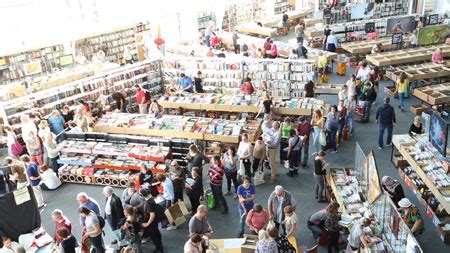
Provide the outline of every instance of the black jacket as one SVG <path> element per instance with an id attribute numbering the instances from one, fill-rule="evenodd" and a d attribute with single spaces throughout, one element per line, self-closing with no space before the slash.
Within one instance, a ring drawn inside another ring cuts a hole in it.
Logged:
<path id="1" fill-rule="evenodd" d="M 119 223 L 124 217 L 124 215 L 122 203 L 119 197 L 113 193 L 111 197 L 110 205 L 111 211 L 111 224 L 110 224 L 113 229 L 117 229 L 119 225 Z"/>
<path id="2" fill-rule="evenodd" d="M 392 125 L 390 124 L 396 123 L 395 111 L 393 107 L 391 105 L 387 104 L 382 104 L 384 105 L 380 106 L 376 114 L 376 121 L 377 119 L 380 124 Z"/>
<path id="3" fill-rule="evenodd" d="M 372 87 L 368 89 L 365 95 L 365 100 L 368 101 L 372 101 L 372 102 L 376 100 L 377 96 L 377 94 L 374 88 Z"/>

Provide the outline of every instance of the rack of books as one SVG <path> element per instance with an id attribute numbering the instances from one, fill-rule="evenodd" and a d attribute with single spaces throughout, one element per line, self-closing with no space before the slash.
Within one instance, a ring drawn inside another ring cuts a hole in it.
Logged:
<path id="1" fill-rule="evenodd" d="M 215 13 L 210 11 L 205 11 L 203 12 L 199 12 L 197 16 L 197 19 L 198 31 L 204 31 L 207 27 L 211 25 L 215 26 L 216 22 L 216 20 Z"/>
<path id="2" fill-rule="evenodd" d="M 205 111 L 231 112 L 252 113 L 258 113 L 261 109 L 263 105 L 263 97 L 252 95 L 229 95 L 204 93 L 202 94 L 188 94 L 170 95 L 162 96 L 158 102 L 166 109 L 175 109 L 182 108 L 190 110 Z M 312 112 L 318 109 L 326 112 L 327 105 L 324 100 L 321 100 L 313 98 L 300 98 L 272 97 L 272 109 L 282 115 L 288 115 L 297 116 L 301 115 L 308 116 L 312 115 Z"/>
<path id="3" fill-rule="evenodd" d="M 0 84 L 8 83 L 25 79 L 25 78 L 40 75 L 43 73 L 50 73 L 60 68 L 59 60 L 64 54 L 64 48 L 62 44 L 46 47 L 6 55 L 0 56 Z"/>
<path id="4" fill-rule="evenodd" d="M 403 162 L 397 162 L 400 176 L 407 186 L 413 191 L 428 215 L 432 220 L 442 241 L 450 244 L 450 177 L 447 173 L 449 165 L 448 158 L 443 157 L 432 144 L 428 141 L 428 134 L 412 137 L 408 135 L 394 135 L 392 141 L 397 152 L 392 152 L 400 155 L 395 155 L 397 160 L 401 160 Z"/>
<path id="5" fill-rule="evenodd" d="M 94 54 L 101 50 L 103 50 L 105 54 L 108 61 L 118 63 L 123 63 L 123 53 L 125 48 L 129 46 L 131 47 L 131 51 L 137 61 L 137 49 L 135 41 L 135 35 L 149 30 L 148 24 L 138 23 L 138 24 L 131 26 L 104 33 L 94 35 L 86 38 L 80 39 L 75 42 L 75 48 L 83 53 L 84 56 L 89 60 L 91 60 Z"/>
<path id="6" fill-rule="evenodd" d="M 392 68 L 387 69 L 385 76 L 394 81 L 398 80 L 399 76 L 403 71 L 405 73 L 409 81 L 423 80 L 442 77 L 448 76 L 450 72 L 450 61 L 446 61 L 445 63 L 441 64 L 430 62 L 421 63 L 421 64 L 402 65 Z"/>
<path id="7" fill-rule="evenodd" d="M 443 44 L 441 45 L 427 46 L 415 48 L 404 49 L 391 52 L 384 52 L 375 54 L 371 54 L 366 56 L 366 61 L 370 62 L 376 66 L 381 67 L 390 65 L 405 64 L 414 62 L 425 61 L 429 61 L 437 48 L 441 48 L 443 53 L 444 57 L 450 57 L 450 45 Z"/>
<path id="8" fill-rule="evenodd" d="M 292 9 L 291 1 L 289 0 L 276 0 L 275 3 L 274 12 L 275 14 L 279 14 L 285 11 Z"/>
<path id="9" fill-rule="evenodd" d="M 227 120 L 184 116 L 164 115 L 158 118 L 150 115 L 131 114 L 121 113 L 108 113 L 98 120 L 93 129 L 96 132 L 149 136 L 160 137 L 183 138 L 199 140 L 209 140 L 220 141 L 230 143 L 238 143 L 240 136 L 243 132 L 257 136 L 261 124 L 260 120 L 248 120 L 244 118 L 241 119 L 235 118 Z"/>
<path id="10" fill-rule="evenodd" d="M 221 25 L 222 29 L 230 31 L 234 30 L 235 26 L 239 24 L 250 22 L 255 20 L 259 20 L 265 17 L 266 9 L 266 0 L 241 0 L 239 1 L 233 1 L 227 4 L 225 8 L 225 14 Z"/>
<path id="11" fill-rule="evenodd" d="M 177 82 L 179 74 L 182 73 L 192 77 L 196 75 L 198 71 L 202 71 L 203 85 L 205 90 L 215 93 L 234 95 L 239 95 L 243 78 L 250 77 L 255 87 L 259 87 L 262 82 L 266 82 L 268 86 L 268 91 L 270 95 L 279 97 L 286 96 L 299 96 L 303 90 L 306 83 L 314 78 L 314 61 L 310 60 L 273 60 L 261 59 L 257 60 L 253 59 L 237 60 L 228 59 L 190 58 L 180 58 L 172 60 L 164 60 L 164 71 L 166 77 L 165 81 L 170 84 L 175 85 Z"/>
<path id="12" fill-rule="evenodd" d="M 130 88 L 137 84 L 141 85 L 148 89 L 153 95 L 162 93 L 163 89 L 161 85 L 160 61 L 148 61 L 119 68 L 94 76 L 86 78 L 57 87 L 7 101 L 2 103 L 2 107 L 4 111 L 5 121 L 12 125 L 16 126 L 20 121 L 20 116 L 24 114 L 39 110 L 45 115 L 49 114 L 53 109 L 61 109 L 65 105 L 74 105 L 81 99 L 85 101 L 96 101 L 100 95 L 109 95 L 118 90 Z"/>

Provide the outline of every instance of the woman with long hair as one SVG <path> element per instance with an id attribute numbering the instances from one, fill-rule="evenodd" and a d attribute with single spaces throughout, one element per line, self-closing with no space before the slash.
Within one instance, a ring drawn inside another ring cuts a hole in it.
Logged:
<path id="1" fill-rule="evenodd" d="M 328 245 L 328 253 L 332 253 L 334 247 L 335 253 L 339 252 L 339 235 L 340 227 L 339 222 L 341 219 L 341 217 L 335 205 L 329 205 L 326 210 L 325 227 L 327 230 L 329 236 Z"/>
<path id="2" fill-rule="evenodd" d="M 225 195 L 230 195 L 231 193 L 231 184 L 233 181 L 234 189 L 234 193 L 233 198 L 237 199 L 237 195 L 236 194 L 238 185 L 239 187 L 237 176 L 238 162 L 239 164 L 238 158 L 236 154 L 236 150 L 234 146 L 232 145 L 231 145 L 223 157 L 222 164 L 224 164 L 225 170 L 225 174 L 227 181 L 227 192 L 225 192 Z"/>
<path id="3" fill-rule="evenodd" d="M 314 154 L 318 153 L 321 149 L 321 145 L 319 140 L 322 130 L 323 132 L 325 120 L 323 116 L 322 117 L 322 113 L 318 108 L 314 113 L 312 118 L 311 121 L 311 125 L 313 128 L 313 140 Z"/>
<path id="4" fill-rule="evenodd" d="M 409 82 L 405 73 L 406 72 L 401 72 L 401 73 L 398 80 L 396 82 L 396 92 L 398 93 L 399 99 L 399 106 L 402 112 L 404 111 L 404 100 L 405 96 L 408 91 L 409 87 Z"/>

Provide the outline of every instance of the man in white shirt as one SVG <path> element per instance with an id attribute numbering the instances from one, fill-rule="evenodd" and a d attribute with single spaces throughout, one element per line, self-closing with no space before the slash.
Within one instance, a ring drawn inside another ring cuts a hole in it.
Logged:
<path id="1" fill-rule="evenodd" d="M 368 80 L 371 69 L 367 66 L 367 62 L 363 62 L 362 64 L 362 68 L 359 69 L 357 75 L 357 79 L 360 79 L 363 83 L 367 80 Z"/>
<path id="2" fill-rule="evenodd" d="M 30 138 L 29 136 L 30 132 L 35 132 L 37 136 L 37 128 L 35 123 L 30 119 L 28 115 L 22 115 L 20 118 L 22 126 L 21 128 L 22 130 L 22 137 L 25 143 L 27 143 L 28 142 Z"/>
<path id="3" fill-rule="evenodd" d="M 16 251 L 20 246 L 17 242 L 12 241 L 11 238 L 7 237 L 2 237 L 2 242 L 3 246 L 0 250 L 0 253 L 15 253 Z"/>
<path id="4" fill-rule="evenodd" d="M 334 33 L 335 32 L 331 31 L 329 36 L 328 37 L 326 41 L 327 45 L 326 44 L 327 51 L 334 52 L 336 52 L 337 46 L 338 48 L 338 43 L 337 39 L 334 35 Z"/>
<path id="5" fill-rule="evenodd" d="M 281 122 L 275 121 L 273 124 L 271 129 L 267 131 L 263 134 L 263 139 L 266 145 L 267 149 L 267 153 L 271 170 L 271 180 L 272 184 L 275 181 L 277 172 L 276 162 L 276 158 L 277 150 L 280 145 L 281 138 L 280 123 Z"/>
<path id="6" fill-rule="evenodd" d="M 41 181 L 40 183 L 41 189 L 46 190 L 52 190 L 56 189 L 61 185 L 61 181 L 60 180 L 54 171 L 53 171 L 46 166 L 44 165 L 45 166 L 40 166 L 40 168 L 38 168 L 42 171 L 40 175 L 41 177 Z"/>

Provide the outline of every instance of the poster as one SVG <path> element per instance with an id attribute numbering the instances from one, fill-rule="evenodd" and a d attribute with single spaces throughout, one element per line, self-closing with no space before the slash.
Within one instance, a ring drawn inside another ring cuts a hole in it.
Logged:
<path id="1" fill-rule="evenodd" d="M 382 190 L 377 169 L 374 154 L 372 151 L 367 155 L 367 159 L 368 179 L 368 189 L 367 196 L 368 200 L 371 205 L 381 194 Z"/>
<path id="2" fill-rule="evenodd" d="M 387 24 L 386 29 L 387 34 L 404 33 L 411 33 L 414 29 L 414 24 L 415 24 L 413 16 L 406 16 L 408 17 L 390 18 L 387 20 Z"/>
<path id="3" fill-rule="evenodd" d="M 74 63 L 73 56 L 71 55 L 64 55 L 66 56 L 62 56 L 59 58 L 60 66 L 64 66 L 71 65 Z"/>
<path id="4" fill-rule="evenodd" d="M 30 200 L 31 198 L 30 194 L 27 187 L 13 191 L 14 198 L 16 205 L 20 205 Z"/>
<path id="5" fill-rule="evenodd" d="M 431 122 L 429 136 L 430 141 L 435 148 L 444 156 L 446 155 L 447 140 L 448 128 L 447 123 L 442 117 L 437 114 L 439 113 L 434 113 L 431 118 Z"/>
<path id="6" fill-rule="evenodd" d="M 41 73 L 42 71 L 41 65 L 39 61 L 36 61 L 31 63 L 25 64 L 23 66 L 24 70 L 26 75 L 31 75 Z"/>
<path id="7" fill-rule="evenodd" d="M 439 44 L 444 43 L 447 36 L 447 32 L 448 26 L 446 25 L 439 25 L 435 26 L 428 26 L 420 28 L 419 27 L 418 36 L 418 45 L 422 46 L 423 45 Z"/>
<path id="8" fill-rule="evenodd" d="M 374 3 L 359 3 L 361 4 L 356 4 L 351 7 L 351 19 L 360 19 L 369 18 L 373 16 L 374 7 Z"/>

